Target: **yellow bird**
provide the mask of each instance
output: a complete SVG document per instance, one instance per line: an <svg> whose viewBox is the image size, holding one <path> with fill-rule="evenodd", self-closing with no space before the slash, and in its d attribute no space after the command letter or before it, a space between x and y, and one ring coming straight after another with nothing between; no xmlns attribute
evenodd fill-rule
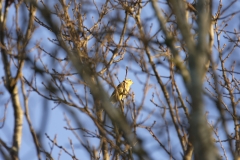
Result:
<svg viewBox="0 0 240 160"><path fill-rule="evenodd" d="M128 94L131 86L133 83L134 82L130 79L125 79L124 81L119 84L112 94L110 98L110 101L114 103L115 103L120 100L124 100Z"/></svg>

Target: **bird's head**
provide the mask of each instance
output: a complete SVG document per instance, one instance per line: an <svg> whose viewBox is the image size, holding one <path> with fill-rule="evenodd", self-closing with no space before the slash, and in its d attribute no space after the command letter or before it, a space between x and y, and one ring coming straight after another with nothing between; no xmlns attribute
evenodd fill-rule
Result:
<svg viewBox="0 0 240 160"><path fill-rule="evenodd" d="M130 79L125 79L124 82L129 85L132 85L133 83L134 82Z"/></svg>

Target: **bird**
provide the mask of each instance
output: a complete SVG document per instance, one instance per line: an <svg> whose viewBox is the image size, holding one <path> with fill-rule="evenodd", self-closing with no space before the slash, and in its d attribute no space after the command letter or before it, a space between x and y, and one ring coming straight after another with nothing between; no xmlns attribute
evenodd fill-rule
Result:
<svg viewBox="0 0 240 160"><path fill-rule="evenodd" d="M115 103L119 101L120 100L124 100L128 94L131 86L133 83L134 82L130 79L126 79L118 85L111 95L110 100L111 102Z"/></svg>

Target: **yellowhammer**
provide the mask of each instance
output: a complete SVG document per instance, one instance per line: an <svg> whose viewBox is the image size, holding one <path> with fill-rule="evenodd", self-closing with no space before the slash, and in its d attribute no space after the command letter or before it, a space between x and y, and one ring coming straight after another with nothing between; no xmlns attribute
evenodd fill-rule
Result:
<svg viewBox="0 0 240 160"><path fill-rule="evenodd" d="M110 101L114 103L115 103L120 100L124 100L122 99L126 98L127 94L129 93L130 87L133 83L134 82L130 79L127 79L125 80L119 84L112 94L110 98Z"/></svg>

